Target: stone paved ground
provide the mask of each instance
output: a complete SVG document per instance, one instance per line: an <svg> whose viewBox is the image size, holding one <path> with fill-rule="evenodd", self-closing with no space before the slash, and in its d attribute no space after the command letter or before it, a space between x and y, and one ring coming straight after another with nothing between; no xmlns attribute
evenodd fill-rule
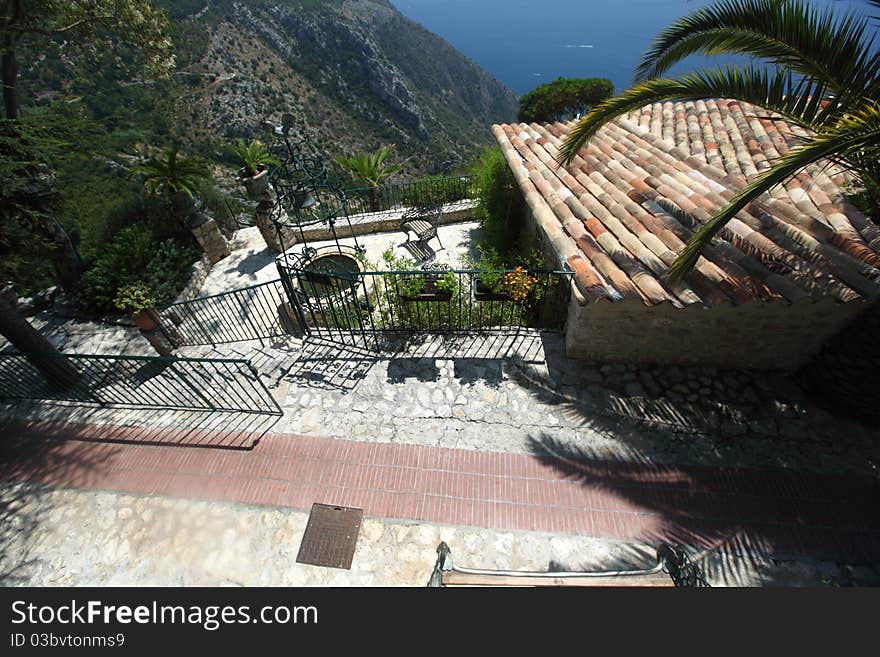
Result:
<svg viewBox="0 0 880 657"><path fill-rule="evenodd" d="M524 333L514 336L488 336L399 344L385 354L310 340L283 339L262 346L252 343L184 350L181 355L248 357L285 410L283 418L211 416L80 408L61 404L17 404L0 407L0 418L50 418L132 426L174 426L177 443L231 447L252 447L254 434L271 430L356 441L421 445L487 452L523 454L545 444L581 459L623 459L632 463L702 464L850 473L877 479L880 449L877 430L835 415L805 399L796 386L786 378L765 373L723 372L707 368L643 367L592 364L565 360L560 336ZM61 516L45 513L50 521L33 536L50 535L40 544L44 561L58 551L55 565L23 579L29 583L46 583L59 575L61 564L84 577L70 581L105 582L114 576L107 570L90 570L84 562L95 555L74 547L86 528L100 522L103 536L116 536L121 546L129 535L100 514L89 515L90 500L102 499L116 505L119 495L65 491L56 493ZM740 582L849 580L870 581L870 571L798 562L787 569L745 543L733 547L735 535L725 544L739 556L723 562L738 575L732 579L719 570L718 581ZM141 353L149 348L134 330L73 322L53 322L40 315L36 320L64 350L80 353ZM494 536L537 547L530 562L539 569L558 554L541 546L555 545L548 535L452 528L472 537L458 546L447 540L463 564L476 565ZM274 272L258 249L240 251L214 268L205 291L251 283ZM194 583L207 571L181 557L169 560L174 576L145 545L133 570L117 564L114 572L138 582L166 582L191 568ZM179 502L181 509L214 508L231 523L254 517L293 518L300 512L207 502ZM414 572L431 571L434 534L411 561ZM359 570L339 583L377 582L413 583L415 575L386 580ZM372 520L384 529L371 546L386 556L392 545L381 537L406 523ZM120 503L140 513L167 502L137 497ZM569 536L560 542L583 540L591 557L602 553L603 541ZM23 509L47 497L28 490L22 496ZM428 533L448 530L425 523L416 523ZM307 577L306 570L293 569L287 577ZM398 540L394 550L410 550L408 541ZM229 538L231 550L248 537ZM266 572L280 572L287 563L278 562ZM21 542L6 554L21 557ZM216 445L217 429L230 429ZM215 568L204 579L220 576Z"/></svg>
<svg viewBox="0 0 880 657"><path fill-rule="evenodd" d="M880 431L832 413L809 401L792 381L780 375L704 368L598 365L566 359L561 335L524 332L517 336L490 336L410 342L393 354L381 354L319 341L290 341L275 348L238 344L196 351L201 356L250 357L286 413L276 430L354 440L417 444L505 452L529 452L534 442L547 436L586 456L662 462L777 467L878 476Z"/></svg>
<svg viewBox="0 0 880 657"><path fill-rule="evenodd" d="M308 516L302 511L275 507L77 490L51 490L19 485L0 486L0 499L4 500L0 542L0 584L30 586L225 586L425 586L430 575L440 540L447 542L458 565L477 568L540 570L634 568L651 562L653 549L645 544L533 532L503 531L368 518L364 519L351 571L329 569L295 563L296 556ZM755 555L735 541L694 555L712 586L878 585L880 573L874 568L815 561L773 559Z"/></svg>
<svg viewBox="0 0 880 657"><path fill-rule="evenodd" d="M545 443L539 456L350 441L266 433L242 444L228 442L228 431L205 432L218 440L184 443L181 430L67 423L10 423L0 429L6 438L0 458L0 481L197 499L309 509L314 502L362 508L366 516L426 524L468 526L485 532L540 531L562 538L587 537L656 545L667 541L695 552L716 552L725 555L726 568L737 570L748 563L783 559L808 564L818 559L872 569L880 556L880 528L876 516L877 482L872 479L724 468L690 467L589 459L565 451L564 445ZM458 553L466 562L482 556L468 551ZM12 511L17 505L7 502L1 508Z"/></svg>

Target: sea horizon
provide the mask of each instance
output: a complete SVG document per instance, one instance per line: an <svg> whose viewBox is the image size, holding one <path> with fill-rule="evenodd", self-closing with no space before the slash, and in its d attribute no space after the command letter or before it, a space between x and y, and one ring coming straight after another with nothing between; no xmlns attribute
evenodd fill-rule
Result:
<svg viewBox="0 0 880 657"><path fill-rule="evenodd" d="M544 0L540 5L541 15L534 15L536 4L530 0L390 0L399 11L441 37L520 95L540 85L562 77L609 77L618 93L629 87L639 60L657 34L676 19L698 8L711 4L713 0L629 0L610 4L602 0ZM672 74L685 72L699 65L724 65L738 60L732 57L693 57L672 69ZM818 7L833 5L842 10L867 11L865 0L814 0Z"/></svg>

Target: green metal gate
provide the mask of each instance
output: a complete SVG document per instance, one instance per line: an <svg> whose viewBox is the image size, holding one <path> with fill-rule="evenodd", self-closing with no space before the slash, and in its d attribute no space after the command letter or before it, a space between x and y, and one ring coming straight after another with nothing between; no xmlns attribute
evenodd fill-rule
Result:
<svg viewBox="0 0 880 657"><path fill-rule="evenodd" d="M245 341L257 340L263 345L266 340L300 332L296 318L290 314L287 296L280 278L264 283L168 305L159 310L160 325L172 343L178 346L214 345Z"/></svg>

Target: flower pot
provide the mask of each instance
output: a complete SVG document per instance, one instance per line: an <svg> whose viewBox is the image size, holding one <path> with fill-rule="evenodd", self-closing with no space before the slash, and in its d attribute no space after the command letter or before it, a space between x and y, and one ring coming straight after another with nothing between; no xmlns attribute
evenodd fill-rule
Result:
<svg viewBox="0 0 880 657"><path fill-rule="evenodd" d="M257 200L265 193L268 188L269 184L268 169L263 169L253 176L247 176L241 175L241 179L245 186L248 197L252 200Z"/></svg>
<svg viewBox="0 0 880 657"><path fill-rule="evenodd" d="M475 301L508 301L512 300L512 296L506 292L497 292L487 285L479 278L475 278L474 283L474 297Z"/></svg>
<svg viewBox="0 0 880 657"><path fill-rule="evenodd" d="M142 331L148 332L153 330L158 327L159 321L158 316L154 310L148 309L132 315L132 319L136 327Z"/></svg>

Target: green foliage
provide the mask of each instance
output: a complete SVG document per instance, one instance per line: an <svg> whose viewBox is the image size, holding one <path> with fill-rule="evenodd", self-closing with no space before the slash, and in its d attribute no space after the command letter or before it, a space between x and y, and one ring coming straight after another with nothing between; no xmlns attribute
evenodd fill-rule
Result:
<svg viewBox="0 0 880 657"><path fill-rule="evenodd" d="M394 145L390 144L372 153L363 152L347 157L338 157L335 161L356 181L372 187L377 187L387 178L403 168L402 164L385 165L384 163Z"/></svg>
<svg viewBox="0 0 880 657"><path fill-rule="evenodd" d="M157 303L168 302L174 298L188 279L195 256L191 249L179 246L172 238L157 242L150 227L142 224L137 224L119 232L115 240L107 244L101 254L83 276L83 301L89 308L101 312L109 312L114 306L114 301L120 288L139 282L149 285Z"/></svg>
<svg viewBox="0 0 880 657"><path fill-rule="evenodd" d="M510 168L500 148L492 147L484 150L481 156L471 170L474 177L474 197L477 201L476 213L486 242L505 252L515 248L522 227L525 210L525 202Z"/></svg>
<svg viewBox="0 0 880 657"><path fill-rule="evenodd" d="M143 188L149 194L160 196L169 197L182 191L191 197L195 196L201 184L210 176L210 172L204 163L193 157L179 157L179 150L174 147L165 151L158 157L153 157L144 163L137 166L132 170L132 176L143 176Z"/></svg>
<svg viewBox="0 0 880 657"><path fill-rule="evenodd" d="M0 32L6 48L13 50L25 40L43 40L54 37L62 38L78 47L77 52L99 58L109 50L126 53L133 52L137 53L144 67L152 74L159 76L167 74L174 66L167 13L154 7L150 0L90 0L86 2L72 2L68 0L22 0L19 11L14 12L10 2L3 3L4 15L11 18L0 22ZM119 65L125 64L120 57Z"/></svg>
<svg viewBox="0 0 880 657"><path fill-rule="evenodd" d="M446 293L453 294L457 292L459 286L458 277L454 272L448 272L441 275L435 282L435 287L439 290Z"/></svg>
<svg viewBox="0 0 880 657"><path fill-rule="evenodd" d="M170 238L158 243L146 267L145 277L154 291L158 303L166 303L172 301L180 292L189 279L196 256L195 252L190 248L182 246Z"/></svg>
<svg viewBox="0 0 880 657"><path fill-rule="evenodd" d="M433 208L467 198L467 186L458 184L455 179L444 176L429 176L415 181L405 187L401 196L401 201L404 206L418 208Z"/></svg>
<svg viewBox="0 0 880 657"><path fill-rule="evenodd" d="M229 151L240 160L243 165L242 173L243 177L252 177L270 165L279 166L280 162L273 154L269 152L266 146L259 140L254 140L247 142L239 137L233 145L229 147Z"/></svg>
<svg viewBox="0 0 880 657"><path fill-rule="evenodd" d="M127 285L119 289L114 299L114 305L119 309L132 315L136 315L145 310L151 309L155 307L156 301L152 289L147 284L139 282Z"/></svg>
<svg viewBox="0 0 880 657"><path fill-rule="evenodd" d="M614 94L614 87L610 80L602 78L590 78L582 79L561 77L556 80L542 85L524 95L521 99L517 117L520 122L537 122L542 123L565 120L569 120L588 111L593 107Z"/></svg>

